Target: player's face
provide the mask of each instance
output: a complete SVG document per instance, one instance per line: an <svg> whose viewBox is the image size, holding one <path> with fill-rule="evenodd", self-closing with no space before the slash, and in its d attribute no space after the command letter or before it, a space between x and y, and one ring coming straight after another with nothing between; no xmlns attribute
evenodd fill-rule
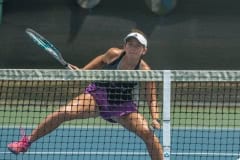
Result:
<svg viewBox="0 0 240 160"><path fill-rule="evenodd" d="M146 50L145 46L142 45L138 40L134 38L130 38L129 41L128 39L124 47L126 53L131 55L140 56L144 54L145 54Z"/></svg>

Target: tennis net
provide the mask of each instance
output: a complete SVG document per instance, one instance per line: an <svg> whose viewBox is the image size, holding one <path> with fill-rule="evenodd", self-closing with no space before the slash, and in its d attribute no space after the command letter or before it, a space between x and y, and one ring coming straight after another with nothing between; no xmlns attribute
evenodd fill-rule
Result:
<svg viewBox="0 0 240 160"><path fill-rule="evenodd" d="M240 133L240 96L240 71L172 71L171 99L171 125L172 129L171 138L171 150L173 159L184 159L223 160L230 160L239 158L240 145L239 141Z"/></svg>
<svg viewBox="0 0 240 160"><path fill-rule="evenodd" d="M19 128L25 128L25 132L29 135L36 126L48 115L55 111L61 106L66 105L69 101L83 92L90 82L134 82L134 90L130 92L133 96L132 99L138 106L139 113L143 114L146 119L151 123L151 117L149 111L148 104L145 98L146 94L145 82L156 82L158 101L162 122L162 129L153 131L160 140L163 146L165 159L190 160L196 159L201 160L230 160L239 158L240 142L240 93L240 71L165 71L160 70L144 71L107 71L103 70L83 71L57 70L30 70L2 69L0 72L0 104L1 124L0 128L1 140L0 151L2 155L0 159L14 159L17 157L10 153L6 147L8 143L19 139ZM80 159L84 160L97 159L114 159L118 160L131 159L145 160L150 158L144 143L139 137L115 123L111 123L102 119L100 116L96 118L78 119L63 123L59 128L32 144L30 149L24 154L19 154L17 159ZM116 94L119 95L119 90L115 90ZM128 92L121 94L126 95Z"/></svg>
<svg viewBox="0 0 240 160"><path fill-rule="evenodd" d="M146 81L156 81L161 74L153 72L130 72L122 71L118 72L114 71L81 71L59 70L10 70L0 70L0 87L1 93L0 106L1 122L0 133L2 138L0 149L4 159L13 159L17 156L12 154L7 149L7 144L11 142L19 139L19 128L24 128L27 135L30 135L33 130L37 127L40 122L44 121L46 116L58 110L62 106L68 104L73 98L86 91L86 87L92 82L103 88L105 87L108 93L108 98L110 105L115 106L121 103L125 103L127 108L133 104L127 102L132 100L137 104L139 112L144 115L145 118L150 121L149 108L145 99L146 89L144 86ZM27 152L23 154L18 154L18 159L64 159L79 160L114 159L118 160L131 159L148 159L150 158L144 143L140 138L120 125L104 120L101 116L94 118L86 118L88 113L85 113L84 119L78 119L66 122L61 125L57 129L33 143ZM95 94L102 94L103 99L98 99L99 103L103 102L101 107L104 108L105 102L104 91ZM84 99L79 98L75 103L70 105L77 105ZM160 132L158 129L155 133L160 138ZM93 84L88 90L95 90ZM111 108L112 112L119 112ZM78 106L85 108L89 107L83 106ZM157 94L162 92L157 91ZM158 85L161 83L159 80Z"/></svg>

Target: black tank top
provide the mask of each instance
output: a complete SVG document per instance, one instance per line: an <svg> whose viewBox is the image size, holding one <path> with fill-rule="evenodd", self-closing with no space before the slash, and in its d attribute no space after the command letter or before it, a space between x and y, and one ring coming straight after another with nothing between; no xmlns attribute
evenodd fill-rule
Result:
<svg viewBox="0 0 240 160"><path fill-rule="evenodd" d="M123 102L132 100L132 91L137 84L137 82L127 81L99 81L94 83L99 87L105 87L107 91L109 104L110 103L113 104L118 104L123 103ZM106 64L103 68L103 69L108 70L117 70L120 62L125 54L125 52L123 52L118 58L109 64ZM135 68L135 70L138 70L140 65L141 59L141 57L138 63Z"/></svg>

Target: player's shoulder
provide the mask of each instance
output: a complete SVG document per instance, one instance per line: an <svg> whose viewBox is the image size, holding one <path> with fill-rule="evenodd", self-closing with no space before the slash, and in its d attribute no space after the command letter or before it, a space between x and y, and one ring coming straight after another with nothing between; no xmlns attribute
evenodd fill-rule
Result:
<svg viewBox="0 0 240 160"><path fill-rule="evenodd" d="M116 55L116 56L120 55L123 51L124 50L119 48L113 47L111 48L109 48L106 53L106 54L111 55Z"/></svg>
<svg viewBox="0 0 240 160"><path fill-rule="evenodd" d="M123 49L117 48L113 48L115 47L111 48L110 48L105 52L104 57L106 63L110 63L115 59L120 56L123 51Z"/></svg>
<svg viewBox="0 0 240 160"><path fill-rule="evenodd" d="M151 70L151 67L143 60L141 60L140 67L141 70Z"/></svg>

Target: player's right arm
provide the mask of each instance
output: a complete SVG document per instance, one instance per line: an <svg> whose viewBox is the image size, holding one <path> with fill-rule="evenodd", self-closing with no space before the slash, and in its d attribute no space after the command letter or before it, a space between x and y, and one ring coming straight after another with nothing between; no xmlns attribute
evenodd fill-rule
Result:
<svg viewBox="0 0 240 160"><path fill-rule="evenodd" d="M115 48L111 48L103 54L98 56L92 60L86 65L81 69L88 70L95 69L99 69L103 68L104 65L107 64L111 63L115 58L119 56L122 51L121 49Z"/></svg>

